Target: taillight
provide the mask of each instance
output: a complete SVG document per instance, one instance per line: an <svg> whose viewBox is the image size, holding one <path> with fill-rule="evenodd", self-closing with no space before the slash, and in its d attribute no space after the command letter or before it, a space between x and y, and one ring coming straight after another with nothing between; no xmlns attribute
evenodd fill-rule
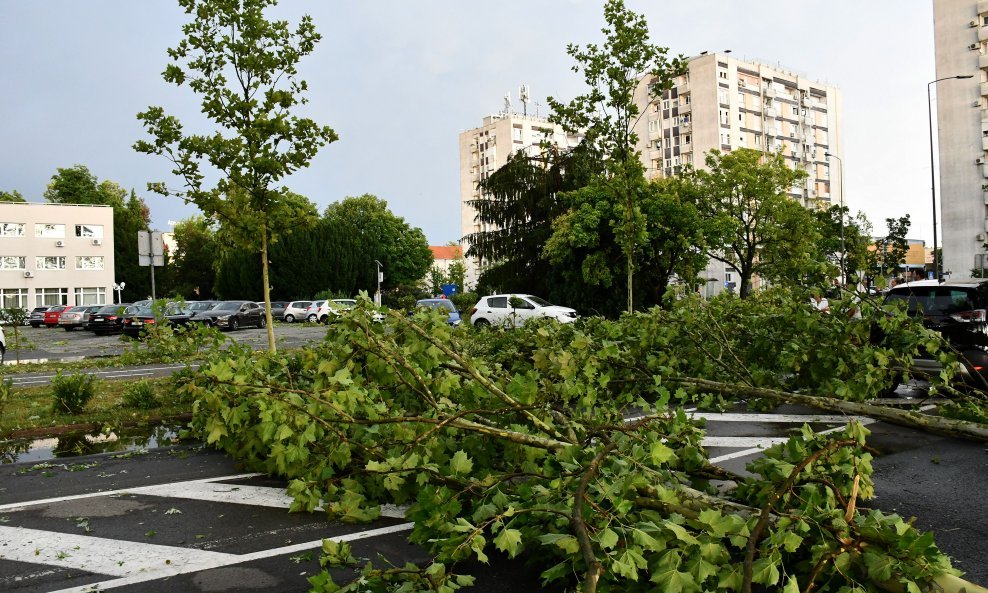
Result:
<svg viewBox="0 0 988 593"><path fill-rule="evenodd" d="M106 320L113 321L117 319L117 316L108 316Z"/></svg>
<svg viewBox="0 0 988 593"><path fill-rule="evenodd" d="M973 310L957 312L950 315L950 318L956 321L963 322L984 322L986 319L986 310L982 309L976 309L978 310Z"/></svg>

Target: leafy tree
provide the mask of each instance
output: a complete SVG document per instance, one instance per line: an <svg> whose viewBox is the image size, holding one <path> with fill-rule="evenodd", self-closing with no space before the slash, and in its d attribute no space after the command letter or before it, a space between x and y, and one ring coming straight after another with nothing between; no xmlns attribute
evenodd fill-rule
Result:
<svg viewBox="0 0 988 593"><path fill-rule="evenodd" d="M465 280L467 269L464 260L461 256L451 263L449 265L447 271L447 278L449 283L457 286L459 292L466 291Z"/></svg>
<svg viewBox="0 0 988 593"><path fill-rule="evenodd" d="M21 193L16 190L14 190L11 192L0 190L0 202L12 202L23 203L27 201L24 198Z"/></svg>
<svg viewBox="0 0 988 593"><path fill-rule="evenodd" d="M741 149L728 153L712 151L706 157L707 170L688 170L685 175L692 188L700 215L708 219L718 219L719 223L710 227L720 229L719 233L710 235L710 242L706 245L707 255L737 269L740 277L740 296L745 299L751 292L752 276L757 275L770 279L781 279L803 276L812 265L813 244L818 236L812 215L788 195L790 188L807 174L803 171L790 169L780 154L770 155L751 149Z"/></svg>
<svg viewBox="0 0 988 593"><path fill-rule="evenodd" d="M550 120L561 125L569 132L583 134L585 142L606 159L606 173L597 188L616 203L610 215L615 237L622 250L625 259L628 312L633 310L633 277L639 248L646 240L646 222L638 201L644 181L644 173L637 150L638 137L633 128L640 118L640 110L636 101L636 91L644 81L648 99L653 100L672 87L673 78L684 71L686 62L681 58L667 59L668 49L650 44L647 24L644 17L627 9L622 0L608 0L604 8L606 25L602 31L606 38L603 45L590 44L583 48L570 43L566 52L575 60L574 71L583 73L588 92L574 99L567 105L551 97L547 99L553 111Z"/></svg>
<svg viewBox="0 0 988 593"><path fill-rule="evenodd" d="M172 61L162 74L167 82L180 86L186 84L201 97L202 112L219 130L211 134L187 134L177 118L165 114L161 107L152 107L138 115L152 139L139 141L133 146L140 152L167 157L185 188L172 191L160 182L149 187L164 195L175 195L198 206L207 215L239 229L242 237L255 237L259 246L263 293L268 318L267 329L269 351L276 351L270 303L268 252L272 239L288 231L297 221L292 219L298 204L284 187L276 187L284 178L307 165L321 147L338 139L334 130L293 114L293 110L306 102L307 83L299 78L297 68L300 59L311 53L320 38L309 16L305 16L293 32L287 22L266 20L264 10L276 4L276 0L178 0L193 20L182 28L185 38L168 53ZM207 187L206 164L221 175L214 187Z"/></svg>
<svg viewBox="0 0 988 593"><path fill-rule="evenodd" d="M175 227L174 232L177 248L174 259L176 282L175 291L187 298L208 300L214 298L214 286L216 279L217 254L220 249L213 226L205 217L195 216L179 222Z"/></svg>
<svg viewBox="0 0 988 593"><path fill-rule="evenodd" d="M887 235L875 240L871 267L879 273L882 277L893 276L897 274L900 266L904 263L908 247L907 235L910 227L910 218L908 214L899 218L887 218L886 223L888 230Z"/></svg>
<svg viewBox="0 0 988 593"><path fill-rule="evenodd" d="M426 275L434 259L421 229L412 227L402 218L395 215L388 209L387 202L368 193L358 197L349 197L338 203L331 204L326 210L324 215L330 228L345 240L344 250L337 255L350 271L347 278L339 278L339 283L348 285L331 287L355 294L361 290L373 293L377 286L377 267L374 260L382 262L384 277L381 290L388 290L402 285L415 286Z"/></svg>

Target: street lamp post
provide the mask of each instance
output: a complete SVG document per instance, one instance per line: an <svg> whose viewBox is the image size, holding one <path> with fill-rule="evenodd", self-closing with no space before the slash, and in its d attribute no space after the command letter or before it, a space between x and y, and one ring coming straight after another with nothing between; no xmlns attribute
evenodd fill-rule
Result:
<svg viewBox="0 0 988 593"><path fill-rule="evenodd" d="M841 277L841 286L845 285L847 279L845 265L846 259L845 233L844 220L844 189L843 180L844 176L842 159L839 157L829 152L825 152L825 157L838 159L840 182L839 186L840 192L840 228L841 250L839 262Z"/></svg>
<svg viewBox="0 0 988 593"><path fill-rule="evenodd" d="M931 179L932 212L933 218L933 252L934 276L938 281L942 281L941 267L942 261L937 252L938 235L937 234L937 219L935 185L934 156L932 108L931 90L933 85L941 81L953 79L968 79L973 77L973 75L958 75L939 78L928 83L928 112L929 134Z"/></svg>
<svg viewBox="0 0 988 593"><path fill-rule="evenodd" d="M374 260L377 266L377 290L375 294L375 303L377 306L381 306L381 290L380 286L383 279L382 269L383 267L380 261Z"/></svg>
<svg viewBox="0 0 988 593"><path fill-rule="evenodd" d="M125 282L121 282L119 283L114 283L113 288L117 293L117 304L122 304L122 291L125 287Z"/></svg>

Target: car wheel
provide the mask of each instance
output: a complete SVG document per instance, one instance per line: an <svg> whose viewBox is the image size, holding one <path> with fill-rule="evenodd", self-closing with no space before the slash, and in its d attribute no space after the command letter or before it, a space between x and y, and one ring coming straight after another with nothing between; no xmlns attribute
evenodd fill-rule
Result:
<svg viewBox="0 0 988 593"><path fill-rule="evenodd" d="M229 323L229 329L232 331L236 331L239 327L239 321L235 318L230 318Z"/></svg>
<svg viewBox="0 0 988 593"><path fill-rule="evenodd" d="M5 353L6 349L4 345L0 345L0 364L4 363L5 357Z"/></svg>
<svg viewBox="0 0 988 593"><path fill-rule="evenodd" d="M263 330L266 326L266 318L265 316L261 316L258 322L257 327Z"/></svg>
<svg viewBox="0 0 988 593"><path fill-rule="evenodd" d="M311 323L315 323L317 321L317 317L315 314L311 314L307 317L307 321Z"/></svg>
<svg viewBox="0 0 988 593"><path fill-rule="evenodd" d="M327 315L322 315L324 316L320 317L319 322L324 324L328 324L329 318L329 316Z"/></svg>
<svg viewBox="0 0 988 593"><path fill-rule="evenodd" d="M479 318L472 324L478 327L485 327L490 325L489 321L483 318Z"/></svg>
<svg viewBox="0 0 988 593"><path fill-rule="evenodd" d="M286 314L283 319L287 323L293 323L295 320L294 316L290 314Z"/></svg>

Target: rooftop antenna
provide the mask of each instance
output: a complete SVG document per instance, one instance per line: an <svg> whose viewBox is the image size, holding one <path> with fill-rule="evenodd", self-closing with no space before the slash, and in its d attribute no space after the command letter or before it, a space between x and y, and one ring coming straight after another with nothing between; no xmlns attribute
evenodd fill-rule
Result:
<svg viewBox="0 0 988 593"><path fill-rule="evenodd" d="M519 96L520 100L523 104L523 114L527 117L527 104L530 99L529 85L523 84L519 89Z"/></svg>
<svg viewBox="0 0 988 593"><path fill-rule="evenodd" d="M510 92L504 94L504 113L506 116L511 114L511 101Z"/></svg>

